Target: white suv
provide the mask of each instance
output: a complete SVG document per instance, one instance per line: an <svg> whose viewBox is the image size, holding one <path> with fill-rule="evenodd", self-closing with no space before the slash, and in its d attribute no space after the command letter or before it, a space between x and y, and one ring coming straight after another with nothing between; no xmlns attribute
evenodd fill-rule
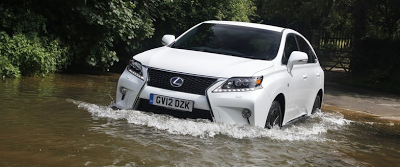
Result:
<svg viewBox="0 0 400 167"><path fill-rule="evenodd" d="M300 34L294 30L260 24L225 21L206 21L191 28L176 39L174 35L166 35L162 38L162 42L165 46L147 51L134 56L119 79L116 96L116 103L110 106L115 109L132 109L151 112L158 114L166 114L181 118L203 119L230 124L248 124L268 128L290 124L296 120L311 115L320 108L324 91L324 73L321 68L315 53L309 42Z"/></svg>

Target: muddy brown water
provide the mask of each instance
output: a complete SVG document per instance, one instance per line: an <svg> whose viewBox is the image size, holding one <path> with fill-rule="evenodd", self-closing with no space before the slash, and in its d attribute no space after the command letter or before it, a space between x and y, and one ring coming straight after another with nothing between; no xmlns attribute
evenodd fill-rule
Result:
<svg viewBox="0 0 400 167"><path fill-rule="evenodd" d="M45 78L33 77L23 77L19 79L6 79L0 80L0 166L10 167L19 166L155 166L400 166L400 125L394 122L350 117L339 112L331 111L322 111L305 120L287 128L267 130L260 128L246 126L218 124L202 120L184 120L161 115L154 115L132 110L113 111L106 107L111 101L109 94L114 97L119 74L101 75L83 75L56 74Z"/></svg>

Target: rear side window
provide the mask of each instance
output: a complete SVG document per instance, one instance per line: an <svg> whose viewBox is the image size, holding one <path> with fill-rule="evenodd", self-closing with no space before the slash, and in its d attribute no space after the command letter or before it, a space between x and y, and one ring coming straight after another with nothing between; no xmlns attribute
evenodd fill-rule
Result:
<svg viewBox="0 0 400 167"><path fill-rule="evenodd" d="M316 61L316 57L314 53L311 48L307 43L302 37L297 35L296 37L300 48L300 51L305 52L308 56L308 62L306 63L315 63Z"/></svg>
<svg viewBox="0 0 400 167"><path fill-rule="evenodd" d="M286 41L284 50L284 54L282 60L282 64L287 64L290 54L294 51L299 51L297 43L294 35L288 35Z"/></svg>

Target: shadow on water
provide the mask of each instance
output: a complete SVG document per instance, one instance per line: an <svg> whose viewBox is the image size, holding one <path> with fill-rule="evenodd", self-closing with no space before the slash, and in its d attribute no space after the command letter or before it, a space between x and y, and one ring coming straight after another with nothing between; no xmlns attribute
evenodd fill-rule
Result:
<svg viewBox="0 0 400 167"><path fill-rule="evenodd" d="M114 96L118 75L103 76L99 75L73 75L60 74L44 78L34 78L8 79L0 81L0 160L0 166L158 166L162 165L173 166L315 166L393 166L400 163L399 125L395 123L366 119L350 117L334 111L325 111L317 113L308 119L281 130L277 129L267 130L262 128L239 125L230 125L215 123L204 120L188 120L178 119L167 116L149 114L133 110L111 110L106 107L110 101L109 94Z"/></svg>

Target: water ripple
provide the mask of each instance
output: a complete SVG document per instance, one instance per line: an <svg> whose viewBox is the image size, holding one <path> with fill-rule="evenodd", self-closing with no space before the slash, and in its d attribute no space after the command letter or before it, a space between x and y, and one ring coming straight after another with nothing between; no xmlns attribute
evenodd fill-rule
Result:
<svg viewBox="0 0 400 167"><path fill-rule="evenodd" d="M77 105L78 107L88 111L95 118L105 118L113 120L127 120L128 123L137 125L141 125L165 131L171 134L182 135L189 135L202 138L215 137L218 135L225 135L236 139L251 138L261 138L265 137L273 140L288 141L318 141L320 142L328 140L325 134L330 130L336 130L351 123L352 121L344 119L342 115L338 114L319 112L306 121L301 122L282 129L277 128L268 130L263 128L256 127L245 125L231 125L220 123L214 123L207 120L197 119L180 119L168 116L155 114L151 114L135 110L113 110L107 107L75 100L69 99L67 100Z"/></svg>

